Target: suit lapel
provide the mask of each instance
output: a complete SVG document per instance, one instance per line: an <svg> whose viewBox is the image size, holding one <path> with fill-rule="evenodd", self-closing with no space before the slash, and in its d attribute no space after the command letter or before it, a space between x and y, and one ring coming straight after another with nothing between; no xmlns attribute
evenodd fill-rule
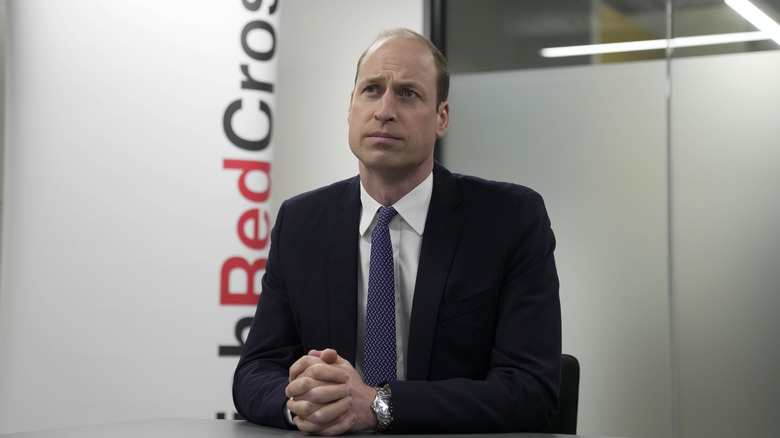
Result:
<svg viewBox="0 0 780 438"><path fill-rule="evenodd" d="M329 296L328 304L329 322L329 346L337 350L340 355L354 364L356 352L357 302L358 234L360 212L359 189L359 177L350 181L335 208L335 213L327 223L327 270L326 289Z"/></svg>
<svg viewBox="0 0 780 438"><path fill-rule="evenodd" d="M410 325L407 366L407 380L421 380L427 378L430 357L440 301L446 282L464 220L461 214L455 212L455 207L461 202L455 179L449 171L436 164L434 171L434 183L431 201L424 231L414 295Z"/></svg>

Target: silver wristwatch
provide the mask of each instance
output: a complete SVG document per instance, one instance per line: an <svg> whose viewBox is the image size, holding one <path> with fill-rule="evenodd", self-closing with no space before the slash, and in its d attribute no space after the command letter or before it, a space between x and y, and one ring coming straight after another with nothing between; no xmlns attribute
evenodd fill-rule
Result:
<svg viewBox="0 0 780 438"><path fill-rule="evenodd" d="M374 430L381 433L389 431L391 427L393 419L392 397L390 391L385 387L376 387L376 396L371 405L371 406L377 417L377 424Z"/></svg>

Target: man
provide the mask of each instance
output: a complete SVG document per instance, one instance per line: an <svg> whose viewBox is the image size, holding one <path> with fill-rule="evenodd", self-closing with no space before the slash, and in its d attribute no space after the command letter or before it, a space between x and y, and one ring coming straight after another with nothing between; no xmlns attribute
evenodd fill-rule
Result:
<svg viewBox="0 0 780 438"><path fill-rule="evenodd" d="M358 159L359 176L289 199L279 210L256 313L234 379L234 401L240 414L254 423L299 429L313 434L334 435L371 429L392 433L540 431L553 419L557 409L561 345L558 281L553 255L555 241L541 196L526 187L453 174L433 161L434 142L445 134L449 123L448 74L444 58L428 40L412 31L397 29L382 33L360 58L348 113L350 149ZM390 319L377 323L377 297L381 288L390 289ZM376 280L382 268L374 268L381 258L390 259L389 286ZM378 340L383 336L393 345L382 349ZM372 240L374 230L390 237ZM382 246L393 254L374 255Z"/></svg>

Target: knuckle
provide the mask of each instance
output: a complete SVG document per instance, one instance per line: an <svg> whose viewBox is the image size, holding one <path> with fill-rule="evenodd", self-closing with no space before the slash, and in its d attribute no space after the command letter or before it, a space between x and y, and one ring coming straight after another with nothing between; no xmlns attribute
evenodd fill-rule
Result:
<svg viewBox="0 0 780 438"><path fill-rule="evenodd" d="M303 392L307 392L311 390L314 386L314 380L307 376L305 376L299 379L299 386Z"/></svg>
<svg viewBox="0 0 780 438"><path fill-rule="evenodd" d="M309 421L311 421L315 423L321 423L323 420L323 416L320 410L311 413L308 417Z"/></svg>

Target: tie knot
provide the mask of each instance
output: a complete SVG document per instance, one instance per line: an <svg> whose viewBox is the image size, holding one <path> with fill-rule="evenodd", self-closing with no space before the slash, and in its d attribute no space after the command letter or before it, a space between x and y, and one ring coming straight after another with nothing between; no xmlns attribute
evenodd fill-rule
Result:
<svg viewBox="0 0 780 438"><path fill-rule="evenodd" d="M393 207L379 207L379 218L377 222L377 227L386 227L393 218L397 213Z"/></svg>

